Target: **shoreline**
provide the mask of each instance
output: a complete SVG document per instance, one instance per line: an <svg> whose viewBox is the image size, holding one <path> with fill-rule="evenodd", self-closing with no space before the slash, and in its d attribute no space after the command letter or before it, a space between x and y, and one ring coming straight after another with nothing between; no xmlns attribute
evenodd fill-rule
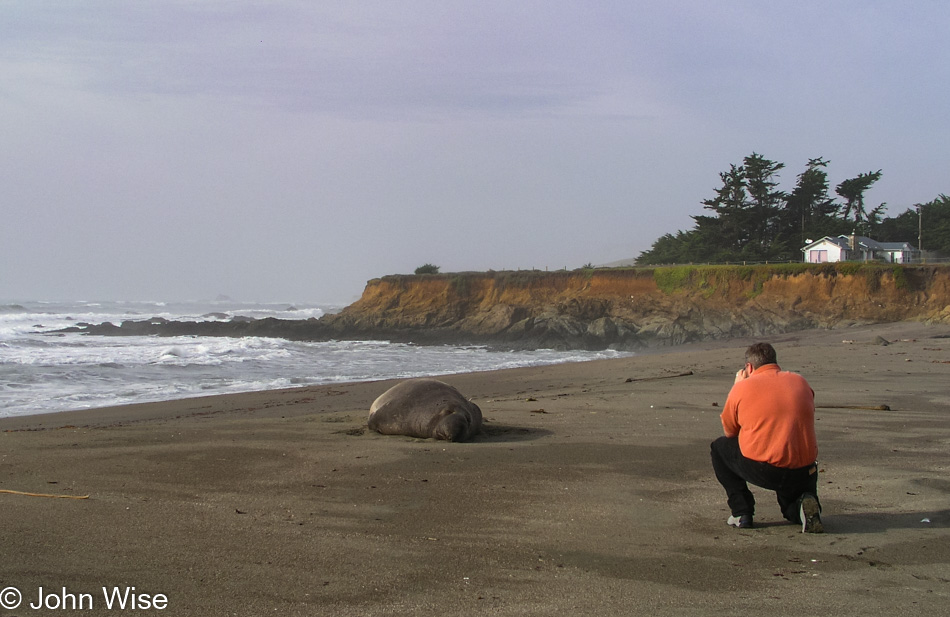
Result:
<svg viewBox="0 0 950 617"><path fill-rule="evenodd" d="M943 615L950 593L950 516L945 445L949 442L950 327L904 322L760 337L775 343L781 368L804 374L816 392L825 535L805 536L783 521L771 494L757 489L756 530L727 528L725 499L708 463L708 443L721 433L718 416L748 340L712 341L649 351L626 358L452 375L443 378L479 404L487 421L482 435L460 444L373 434L364 427L370 403L396 380L314 386L0 419L0 489L90 497L87 501L0 495L5 511L5 556L0 566L0 581L33 599L39 587L86 593L123 585L168 597L168 614L386 615L411 613L525 615L564 612L586 615L657 613L662 615L865 614L913 607L918 615Z"/></svg>
<svg viewBox="0 0 950 617"><path fill-rule="evenodd" d="M208 395L51 412L0 417L0 431L37 430L73 425L86 427L110 425L157 420L179 419L191 415L202 415L202 410L218 406L228 409L256 406L255 400L265 401L273 397L283 397L314 390L330 390L367 384L380 384L380 393L402 379L384 379L300 386ZM900 338L908 333L929 332L950 337L950 326L940 324L930 325L914 322L897 322L885 324L860 325L830 329L814 329L762 336L707 340L682 344L647 348L634 352L633 357L648 357L714 350L743 348L755 340L767 340L776 344L789 343L799 345L817 341L840 334L846 338L854 336L872 339L877 336ZM505 369L429 375L446 381L469 375L477 375L530 370L554 366L573 366L603 362L619 362L629 358L610 358Z"/></svg>

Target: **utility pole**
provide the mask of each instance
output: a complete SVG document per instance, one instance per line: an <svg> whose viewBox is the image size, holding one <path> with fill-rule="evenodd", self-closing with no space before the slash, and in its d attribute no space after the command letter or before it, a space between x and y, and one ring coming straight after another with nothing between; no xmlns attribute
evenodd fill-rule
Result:
<svg viewBox="0 0 950 617"><path fill-rule="evenodd" d="M922 216L923 204L917 204L918 222L918 249L920 256L920 262L924 263L923 251L922 242Z"/></svg>

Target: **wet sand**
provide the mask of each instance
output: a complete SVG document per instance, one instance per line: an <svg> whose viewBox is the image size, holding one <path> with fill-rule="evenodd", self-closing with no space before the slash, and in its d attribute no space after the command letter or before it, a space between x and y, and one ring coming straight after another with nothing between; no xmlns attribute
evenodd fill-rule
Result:
<svg viewBox="0 0 950 617"><path fill-rule="evenodd" d="M950 591L950 327L906 323L772 336L782 368L802 373L817 392L824 535L805 535L783 520L770 492L753 488L758 500L755 530L727 528L725 498L709 467L708 443L722 432L718 416L748 340L699 344L624 359L444 377L483 408L487 430L470 443L448 443L369 433L364 426L371 401L395 382L348 384L214 397L0 420L0 490L87 497L70 500L0 493L0 590L15 586L24 596L19 610L0 610L0 615L63 614L67 610L29 609L42 585L46 593L88 595L94 608L80 614L109 614L101 588L135 587L135 593L167 596L166 615L658 615L868 615L900 610L916 615L946 615Z"/></svg>

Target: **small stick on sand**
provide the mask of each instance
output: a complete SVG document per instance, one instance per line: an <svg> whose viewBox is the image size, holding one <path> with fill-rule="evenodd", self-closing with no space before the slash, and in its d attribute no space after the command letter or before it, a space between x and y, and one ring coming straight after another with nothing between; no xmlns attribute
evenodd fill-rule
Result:
<svg viewBox="0 0 950 617"><path fill-rule="evenodd" d="M89 499L89 495L78 496L68 495L45 494L39 493L33 493L4 489L0 489L0 493L36 497L52 498L75 499Z"/></svg>

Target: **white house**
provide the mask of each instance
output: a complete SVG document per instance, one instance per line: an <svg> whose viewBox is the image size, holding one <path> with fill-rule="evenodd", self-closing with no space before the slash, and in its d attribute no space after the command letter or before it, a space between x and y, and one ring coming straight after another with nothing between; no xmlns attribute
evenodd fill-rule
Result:
<svg viewBox="0 0 950 617"><path fill-rule="evenodd" d="M864 261L881 260L891 263L899 264L912 263L917 250L907 242L878 242L867 237L852 235L841 235L836 237L827 236L816 241L809 241L803 249L805 263L819 263L845 261Z"/></svg>

